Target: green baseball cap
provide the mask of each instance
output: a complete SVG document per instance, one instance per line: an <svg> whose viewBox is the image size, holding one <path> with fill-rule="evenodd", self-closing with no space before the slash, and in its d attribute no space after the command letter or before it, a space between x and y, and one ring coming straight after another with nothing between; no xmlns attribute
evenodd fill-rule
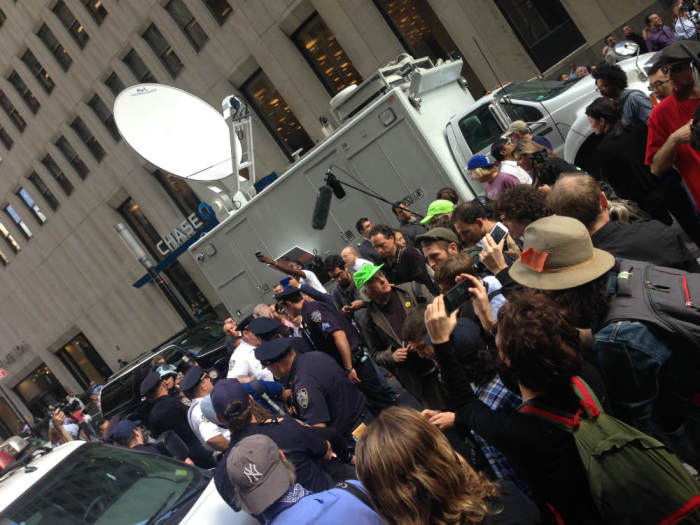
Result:
<svg viewBox="0 0 700 525"><path fill-rule="evenodd" d="M422 221L421 219L421 224L427 224L430 220L436 216L444 214L452 213L454 209L454 205L451 201L439 199L434 201L429 205L426 217Z"/></svg>
<svg viewBox="0 0 700 525"><path fill-rule="evenodd" d="M358 290L362 288L385 264L375 265L369 263L364 265L358 270L354 273L353 278L355 285Z"/></svg>

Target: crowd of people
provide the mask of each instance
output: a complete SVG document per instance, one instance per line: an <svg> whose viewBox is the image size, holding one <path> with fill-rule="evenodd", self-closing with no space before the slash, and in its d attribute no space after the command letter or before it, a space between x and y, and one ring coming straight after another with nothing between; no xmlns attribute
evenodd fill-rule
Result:
<svg viewBox="0 0 700 525"><path fill-rule="evenodd" d="M113 419L104 423L103 437L127 447L157 453L143 429L156 436L172 430L184 443L186 460L213 470L216 489L230 506L272 524L492 524L700 523L700 329L700 265L687 246L700 245L700 154L699 91L693 80L690 57L680 45L669 42L650 65L650 90L660 102L654 106L647 95L628 88L621 68L606 61L593 71L600 96L586 110L593 132L600 136L599 169L587 173L557 157L545 137L533 136L524 122L515 122L491 148L491 156L475 155L469 162L470 175L484 186L485 196L463 203L454 188L441 189L423 217L401 202L392 206L396 224L377 224L362 216L355 225L362 242L327 256L316 273L299 262L256 254L260 262L284 273L271 304L260 304L244 320L225 319L230 360L226 379L190 361L179 368L157 360L140 386L146 405L141 421ZM649 16L647 42L656 45L667 33L658 15ZM69 436L56 413L56 428L66 440ZM689 242L670 226L675 218Z"/></svg>

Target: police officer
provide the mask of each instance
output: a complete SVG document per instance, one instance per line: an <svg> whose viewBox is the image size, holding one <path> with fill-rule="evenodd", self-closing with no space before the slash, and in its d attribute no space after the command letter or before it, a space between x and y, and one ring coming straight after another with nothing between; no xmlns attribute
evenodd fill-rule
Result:
<svg viewBox="0 0 700 525"><path fill-rule="evenodd" d="M213 388L213 382L209 372L204 370L199 366L195 365L190 368L184 376L179 388L191 401L187 416L189 426L205 448L223 452L229 447L230 433L205 417L202 412L200 405L205 396L209 395Z"/></svg>
<svg viewBox="0 0 700 525"><path fill-rule="evenodd" d="M353 384L347 375L332 358L322 352L311 352L297 354L289 337L265 342L256 349L256 356L266 368L270 370L276 378L288 377L286 387L290 389L291 412L308 425L320 427L332 427L337 434L349 440L352 433L360 424L365 414L366 398Z"/></svg>
<svg viewBox="0 0 700 525"><path fill-rule="evenodd" d="M278 338L289 337L293 340L295 350L299 353L303 353L316 350L307 339L303 337L298 337L291 335L291 330L285 326L277 319L264 317L260 317L252 320L249 325L248 329L263 342Z"/></svg>
<svg viewBox="0 0 700 525"><path fill-rule="evenodd" d="M366 354L358 332L344 315L325 303L311 300L300 293L298 289L291 287L274 296L284 306L289 316L293 318L301 315L303 332L316 349L328 354L342 367L350 381L358 386L366 396L369 408L375 415L388 406L396 404L395 400L380 382L377 372Z"/></svg>
<svg viewBox="0 0 700 525"><path fill-rule="evenodd" d="M211 453L204 448L190 428L187 419L188 408L182 401L175 385L175 379L177 375L177 369L172 365L165 364L159 366L145 377L141 384L141 392L153 402L148 419L148 426L153 436L157 437L165 431L171 430L177 434L189 448L189 456L198 467L209 468L215 466Z"/></svg>

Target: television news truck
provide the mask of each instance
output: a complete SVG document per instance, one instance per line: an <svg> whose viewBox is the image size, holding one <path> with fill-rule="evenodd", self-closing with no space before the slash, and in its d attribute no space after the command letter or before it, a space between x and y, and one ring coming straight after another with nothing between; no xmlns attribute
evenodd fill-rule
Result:
<svg viewBox="0 0 700 525"><path fill-rule="evenodd" d="M280 277L280 273L258 262L255 253L261 251L276 259L285 254L306 252L322 255L339 252L345 245L358 243L361 239L355 228L357 218L368 217L375 223L396 224L391 206L348 187L344 198L333 198L326 227L320 231L310 228L318 188L324 185L326 174L330 172L340 181L379 195L390 201L403 201L413 211L424 213L440 188L447 186L455 188L464 202L470 200L483 189L468 176L467 163L473 154L488 152L492 143L502 135L510 122L519 119L528 122L535 133L546 136L560 156L585 167L595 140L583 110L599 95L590 76L574 82L532 80L512 83L474 102L461 75L462 59L450 60L434 64L427 58L417 59L404 55L397 62L380 69L358 86L349 86L330 101L330 116L336 129L272 183L247 200L216 227L190 247L190 252L230 313L239 316L249 314L258 303L270 301L270 292ZM630 87L646 89L644 72L639 68L640 56L619 63L628 75Z"/></svg>

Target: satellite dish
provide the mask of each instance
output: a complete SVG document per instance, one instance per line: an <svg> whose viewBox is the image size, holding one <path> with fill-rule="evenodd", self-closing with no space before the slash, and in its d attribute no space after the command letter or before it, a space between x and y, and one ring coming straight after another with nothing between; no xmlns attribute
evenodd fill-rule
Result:
<svg viewBox="0 0 700 525"><path fill-rule="evenodd" d="M614 51L618 56L627 58L633 56L637 54L639 50L639 45L634 42L630 41L623 41L614 45Z"/></svg>
<svg viewBox="0 0 700 525"><path fill-rule="evenodd" d="M222 114L204 101L187 92L171 86L148 83L134 85L122 91L117 97L114 104L114 117L120 133L129 145L146 160L171 174L188 179L203 181L216 181L232 175L231 148L229 128ZM236 158L241 159L241 144L234 136Z"/></svg>

